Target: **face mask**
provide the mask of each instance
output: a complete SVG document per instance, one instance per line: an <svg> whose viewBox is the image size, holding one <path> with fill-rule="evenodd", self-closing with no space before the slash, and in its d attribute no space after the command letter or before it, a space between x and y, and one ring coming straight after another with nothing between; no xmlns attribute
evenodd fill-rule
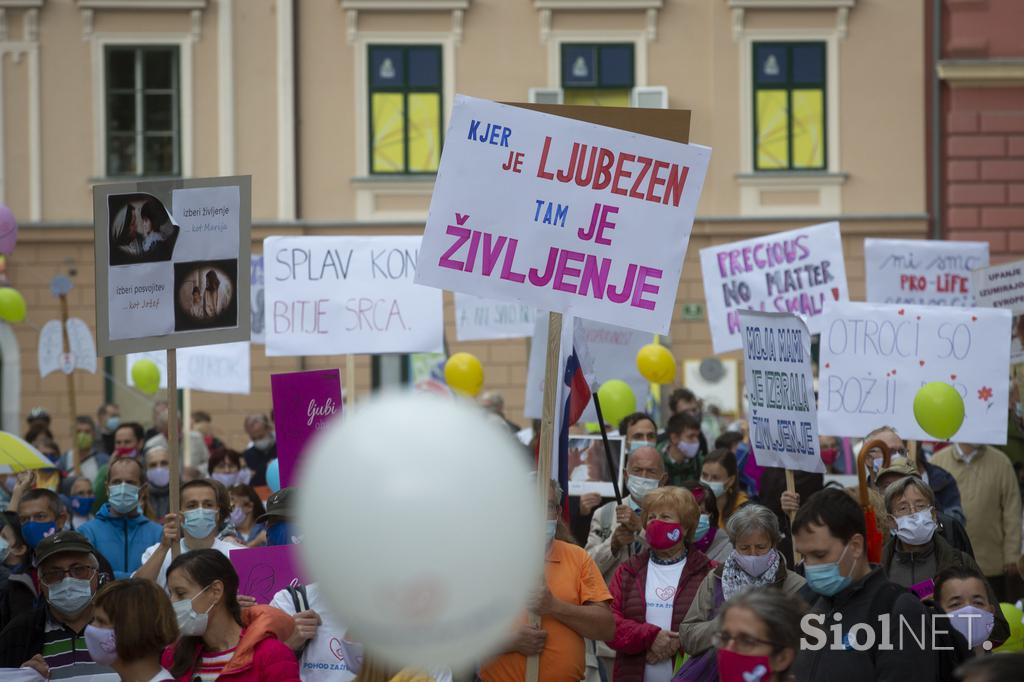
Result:
<svg viewBox="0 0 1024 682"><path fill-rule="evenodd" d="M237 527L241 525L247 517L247 513L240 507L234 507L230 515L230 521L233 526Z"/></svg>
<svg viewBox="0 0 1024 682"><path fill-rule="evenodd" d="M136 448L122 447L116 447L115 450L115 457L129 457L134 458L137 454Z"/></svg>
<svg viewBox="0 0 1024 682"><path fill-rule="evenodd" d="M951 624L957 631L961 633L968 642L971 649L981 645L987 640L993 628L994 622L994 614L969 605L955 610L949 613Z"/></svg>
<svg viewBox="0 0 1024 682"><path fill-rule="evenodd" d="M717 654L718 669L721 682L767 682L771 677L771 668L769 656L763 656L745 655L725 649L718 649Z"/></svg>
<svg viewBox="0 0 1024 682"><path fill-rule="evenodd" d="M8 542L0 536L0 563L3 563L6 559L10 551L10 546Z"/></svg>
<svg viewBox="0 0 1024 682"><path fill-rule="evenodd" d="M182 636L202 636L206 631L208 624L208 615L214 605L212 604L205 612L200 614L193 609L193 605L194 599L201 595L209 586L209 585L201 590L196 596L188 600L183 600L172 603L174 609L180 632Z"/></svg>
<svg viewBox="0 0 1024 682"><path fill-rule="evenodd" d="M631 454L638 449L645 447L649 447L653 444L644 440L630 440L628 447L628 453Z"/></svg>
<svg viewBox="0 0 1024 682"><path fill-rule="evenodd" d="M184 512L183 529L192 537L198 539L206 538L215 531L217 520L217 514L215 510L209 509L195 509Z"/></svg>
<svg viewBox="0 0 1024 682"><path fill-rule="evenodd" d="M835 448L828 448L824 449L821 449L821 458L823 462L826 466L832 466L836 460L838 455L838 450Z"/></svg>
<svg viewBox="0 0 1024 682"><path fill-rule="evenodd" d="M763 555L745 555L733 550L733 557L738 566L751 577L760 577L766 572L773 561L775 552L771 551Z"/></svg>
<svg viewBox="0 0 1024 682"><path fill-rule="evenodd" d="M812 590L824 596L830 597L849 586L853 579L849 576L841 576L839 566L849 546L847 545L836 562L813 565L805 565L805 578Z"/></svg>
<svg viewBox="0 0 1024 682"><path fill-rule="evenodd" d="M212 474L212 478L220 482L225 486L230 488L236 484L238 477L238 472L224 473L216 472Z"/></svg>
<svg viewBox="0 0 1024 682"><path fill-rule="evenodd" d="M691 459L697 455L700 445L699 441L689 443L680 441L676 446L679 451L684 455L686 459Z"/></svg>
<svg viewBox="0 0 1024 682"><path fill-rule="evenodd" d="M95 502L95 497L91 496L75 496L71 498L71 508L74 513L79 516L88 516Z"/></svg>
<svg viewBox="0 0 1024 682"><path fill-rule="evenodd" d="M713 493L716 497L720 497L725 494L725 482L709 481L701 478L700 482L707 486L711 489Z"/></svg>
<svg viewBox="0 0 1024 682"><path fill-rule="evenodd" d="M114 663L117 658L115 633L113 629L96 627L90 624L85 627L84 638L92 661L100 665L109 666Z"/></svg>
<svg viewBox="0 0 1024 682"><path fill-rule="evenodd" d="M107 431L112 432L116 430L120 425L121 421L119 416L111 416L106 420L105 424Z"/></svg>
<svg viewBox="0 0 1024 682"><path fill-rule="evenodd" d="M29 522L21 526L22 535L27 545L33 549L46 537L56 532L56 524L53 522Z"/></svg>
<svg viewBox="0 0 1024 682"><path fill-rule="evenodd" d="M129 514L138 508L140 487L127 483L122 483L115 485L109 487L109 502L112 509L119 514Z"/></svg>
<svg viewBox="0 0 1024 682"><path fill-rule="evenodd" d="M254 445L257 449L264 450L268 450L274 443L274 439L268 436L254 441Z"/></svg>
<svg viewBox="0 0 1024 682"><path fill-rule="evenodd" d="M627 481L627 489L636 501L642 501L647 493L659 487L660 479L651 479L630 475Z"/></svg>
<svg viewBox="0 0 1024 682"><path fill-rule="evenodd" d="M896 536L905 543L912 545L923 545L931 541L937 526L936 522L932 518L931 507L929 509L895 519L897 525Z"/></svg>
<svg viewBox="0 0 1024 682"><path fill-rule="evenodd" d="M287 522L279 522L267 530L267 546L280 546L292 544L291 524Z"/></svg>
<svg viewBox="0 0 1024 682"><path fill-rule="evenodd" d="M703 540L710 528L710 516L707 514L701 514L696 528L694 537L695 541Z"/></svg>
<svg viewBox="0 0 1024 682"><path fill-rule="evenodd" d="M84 451L90 450L94 442L92 434L84 432L76 433L76 445L79 450Z"/></svg>
<svg viewBox="0 0 1024 682"><path fill-rule="evenodd" d="M547 520L545 530L546 543L549 544L553 541L557 530L557 520Z"/></svg>
<svg viewBox="0 0 1024 682"><path fill-rule="evenodd" d="M47 600L53 608L65 615L74 616L81 612L91 601L93 594L90 580L81 580L68 576L55 585L49 586Z"/></svg>
<svg viewBox="0 0 1024 682"><path fill-rule="evenodd" d="M682 524L669 522L655 519L646 526L646 534L647 540L651 547L657 550L665 550L670 548L677 544L682 538Z"/></svg>
<svg viewBox="0 0 1024 682"><path fill-rule="evenodd" d="M160 466L158 467L147 469L147 479L152 485L163 488L169 485L169 468L164 466Z"/></svg>

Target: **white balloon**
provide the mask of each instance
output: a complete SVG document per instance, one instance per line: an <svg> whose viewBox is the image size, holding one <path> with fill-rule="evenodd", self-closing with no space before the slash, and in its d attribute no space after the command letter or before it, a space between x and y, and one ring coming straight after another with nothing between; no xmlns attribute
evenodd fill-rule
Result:
<svg viewBox="0 0 1024 682"><path fill-rule="evenodd" d="M314 442L302 472L297 516L303 538L300 550L307 570L327 599L332 611L371 655L401 666L460 669L490 656L505 643L532 590L540 584L543 573L543 514L521 445L474 405L426 394L390 394L363 404L333 423Z"/></svg>

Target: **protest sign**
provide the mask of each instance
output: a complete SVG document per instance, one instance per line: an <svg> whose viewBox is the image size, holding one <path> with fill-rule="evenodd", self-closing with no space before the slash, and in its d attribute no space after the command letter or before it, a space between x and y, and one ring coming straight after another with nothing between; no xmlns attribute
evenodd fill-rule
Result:
<svg viewBox="0 0 1024 682"><path fill-rule="evenodd" d="M457 340L464 341L519 338L532 336L534 329L534 324L537 316L535 307L513 301L501 301L483 298L456 292L454 296L455 306L456 334Z"/></svg>
<svg viewBox="0 0 1024 682"><path fill-rule="evenodd" d="M724 414L740 415L738 364L735 359L727 358L686 359L683 364L683 385L692 391L701 398L705 406L715 406Z"/></svg>
<svg viewBox="0 0 1024 682"><path fill-rule="evenodd" d="M740 315L746 391L750 416L750 443L757 465L764 467L774 467L811 472L824 473L824 465L820 456L817 419L811 362L811 336L806 324L794 314L741 310Z"/></svg>
<svg viewBox="0 0 1024 682"><path fill-rule="evenodd" d="M277 374L271 375L271 386L277 441L277 449L281 487L289 487L293 483L297 466L306 445L312 437L343 411L340 372L336 369Z"/></svg>
<svg viewBox="0 0 1024 682"><path fill-rule="evenodd" d="M953 440L968 443L1006 444L1007 431L1010 311L1006 310L944 306L912 306L846 302L833 307L825 321L820 340L819 375L819 428L823 435L860 437L883 425L893 425L904 439L933 440L919 427L913 413L914 397L923 384L937 380L952 385L965 400L965 420Z"/></svg>
<svg viewBox="0 0 1024 682"><path fill-rule="evenodd" d="M264 267L263 256L253 254L251 258L250 279L251 342L257 344L265 344L265 307L264 284Z"/></svg>
<svg viewBox="0 0 1024 682"><path fill-rule="evenodd" d="M600 436L570 436L568 446L569 495L577 496L595 492L606 498L615 497L612 481L614 476L620 491L623 485L622 478L624 441L623 437L609 437L613 470L609 470L608 460L605 455L603 442Z"/></svg>
<svg viewBox="0 0 1024 682"><path fill-rule="evenodd" d="M973 303L971 280L971 270L989 265L989 242L877 239L867 238L864 243L865 261L866 296L868 302L917 305L970 307Z"/></svg>
<svg viewBox="0 0 1024 682"><path fill-rule="evenodd" d="M1011 330L1011 364L1024 364L1024 261L1012 262L972 271L972 285L977 306L1009 309L1013 315Z"/></svg>
<svg viewBox="0 0 1024 682"><path fill-rule="evenodd" d="M544 310L571 311L576 316L658 333L668 332L687 243L710 156L710 148L689 145L480 99L456 96L423 238L422 259L415 281L426 285L503 300L515 300Z"/></svg>
<svg viewBox="0 0 1024 682"><path fill-rule="evenodd" d="M230 343L184 348L178 353L178 377L177 388L219 393L240 394L249 394L251 389L250 358L250 344L246 342ZM142 359L149 359L157 365L161 372L160 387L167 388L167 354L163 351L149 351L141 353L132 353L127 356L127 371L130 378L133 364Z"/></svg>
<svg viewBox="0 0 1024 682"><path fill-rule="evenodd" d="M250 260L250 177L233 177L122 183L94 187L97 346L100 355L106 356L123 353L250 340L249 278L244 275Z"/></svg>
<svg viewBox="0 0 1024 682"><path fill-rule="evenodd" d="M264 243L267 355L330 355L339 354L437 352L443 348L443 322L442 295L439 290L414 283L420 249L420 236L328 237L269 237Z"/></svg>
<svg viewBox="0 0 1024 682"><path fill-rule="evenodd" d="M849 300L839 223L832 222L705 248L700 253L703 280L707 305L707 314L715 354L742 349L739 310L755 310L796 314L805 321L811 333L820 333L822 314L835 302Z"/></svg>
<svg viewBox="0 0 1024 682"><path fill-rule="evenodd" d="M292 544L285 545L232 549L228 554L239 578L238 593L254 597L257 603L269 604L278 591L285 589L294 579L305 585Z"/></svg>

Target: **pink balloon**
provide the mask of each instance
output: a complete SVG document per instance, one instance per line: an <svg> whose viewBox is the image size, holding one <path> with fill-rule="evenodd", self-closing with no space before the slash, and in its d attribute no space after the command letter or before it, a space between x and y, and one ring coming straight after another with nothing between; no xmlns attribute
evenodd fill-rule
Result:
<svg viewBox="0 0 1024 682"><path fill-rule="evenodd" d="M0 253L9 254L14 250L17 238L18 228L14 215L6 205L0 204Z"/></svg>

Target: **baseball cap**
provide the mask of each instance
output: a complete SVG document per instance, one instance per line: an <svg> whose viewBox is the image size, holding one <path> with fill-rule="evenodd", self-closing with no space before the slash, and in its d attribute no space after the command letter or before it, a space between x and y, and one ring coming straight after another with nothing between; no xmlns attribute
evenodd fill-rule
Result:
<svg viewBox="0 0 1024 682"><path fill-rule="evenodd" d="M34 565L38 566L46 559L60 553L87 553L95 555L95 549L84 535L75 531L59 531L45 538L37 545L34 551Z"/></svg>
<svg viewBox="0 0 1024 682"><path fill-rule="evenodd" d="M42 407L35 407L30 410L27 417L25 421L31 421L37 419L50 419L50 415L46 409Z"/></svg>
<svg viewBox="0 0 1024 682"><path fill-rule="evenodd" d="M910 461L904 457L893 457L890 461L890 465L879 470L875 476L875 481L888 474L896 474L901 477L910 476L915 476L919 475L918 471Z"/></svg>
<svg viewBox="0 0 1024 682"><path fill-rule="evenodd" d="M290 487L280 490L269 497L266 504L266 513L262 515L257 519L257 523L262 523L272 517L290 519L292 510L290 497L292 497L295 489Z"/></svg>

